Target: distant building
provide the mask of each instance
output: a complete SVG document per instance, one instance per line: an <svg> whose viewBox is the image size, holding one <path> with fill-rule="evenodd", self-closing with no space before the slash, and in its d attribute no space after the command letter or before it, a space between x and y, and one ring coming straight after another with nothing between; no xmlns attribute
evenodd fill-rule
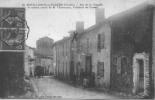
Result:
<svg viewBox="0 0 155 100"><path fill-rule="evenodd" d="M34 70L35 66L35 62L34 64L35 59L34 52L35 49L26 45L25 48L25 75L28 76L34 76L34 71L35 69Z"/></svg>
<svg viewBox="0 0 155 100"><path fill-rule="evenodd" d="M56 77L67 80L71 79L70 78L70 71L71 73L70 69L71 65L70 67L70 46L71 38L69 37L64 37L63 39L54 43L53 50L54 54L53 52L54 56L53 54L54 58L54 62L55 70Z"/></svg>
<svg viewBox="0 0 155 100"><path fill-rule="evenodd" d="M40 38L39 41L38 39L36 43L37 47L35 51L35 66L39 66L43 67L44 72L44 76L45 75L53 74L53 50L52 52L53 39L52 39L48 37L42 37L44 38Z"/></svg>
<svg viewBox="0 0 155 100"><path fill-rule="evenodd" d="M56 55L56 51L55 42L52 47L53 51L53 70L54 68L53 73L54 75L58 74L56 72L56 64L57 66L56 59L57 59Z"/></svg>

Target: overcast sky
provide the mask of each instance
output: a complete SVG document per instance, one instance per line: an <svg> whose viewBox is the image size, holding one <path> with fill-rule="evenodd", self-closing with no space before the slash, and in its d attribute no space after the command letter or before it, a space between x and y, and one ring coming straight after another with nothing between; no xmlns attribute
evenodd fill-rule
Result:
<svg viewBox="0 0 155 100"><path fill-rule="evenodd" d="M30 8L26 7L26 19L28 24L30 28L30 32L28 40L26 41L27 45L34 47L36 47L36 39L37 41L40 37L47 36L51 38L55 41L62 39L64 36L68 36L69 35L68 31L73 30L75 29L75 25L76 21L84 21L84 25L86 29L87 28L95 24L95 13L94 9L86 9L78 8L80 9L75 8L71 9L52 9L42 8L44 9L36 8ZM81 3L101 3L105 9L105 16L108 17L115 14L127 9L128 9L136 5L145 1L147 0L0 0L0 7L22 7L23 4L40 4L47 3L45 4L64 3L76 3L74 4Z"/></svg>

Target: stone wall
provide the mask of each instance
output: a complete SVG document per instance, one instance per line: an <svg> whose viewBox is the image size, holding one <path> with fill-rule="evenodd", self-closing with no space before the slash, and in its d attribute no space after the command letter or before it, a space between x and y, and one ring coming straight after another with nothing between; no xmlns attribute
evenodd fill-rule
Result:
<svg viewBox="0 0 155 100"><path fill-rule="evenodd" d="M19 94L24 92L24 53L20 52L22 53L8 52L1 52L0 55L0 67L1 65L0 70L0 97L4 97L10 95Z"/></svg>
<svg viewBox="0 0 155 100"><path fill-rule="evenodd" d="M54 46L55 50L54 48L55 56L54 54L55 58L55 73L58 78L66 80L69 80L70 76L70 38L65 38L65 39L55 42Z"/></svg>
<svg viewBox="0 0 155 100"><path fill-rule="evenodd" d="M85 68L86 66L85 60L87 59L83 58L89 55L90 55L92 59L91 61L92 71L93 72L95 73L95 85L98 87L104 87L108 88L110 84L110 60L111 42L111 31L109 25L109 23L105 21L101 24L96 26L93 26L89 31L85 30L87 31L81 35L78 39L78 47L79 49L78 54L80 59L79 60L80 64L81 63L82 68L84 68L86 70ZM98 49L98 36L99 34L105 37L100 40L103 41L104 41L104 46L99 52ZM100 62L104 64L101 66L105 67L101 70L104 70L100 73L102 73L102 77L98 72L98 63Z"/></svg>
<svg viewBox="0 0 155 100"><path fill-rule="evenodd" d="M119 14L115 16L112 16L109 20L111 24L112 36L112 51L111 70L111 87L112 89L116 89L122 91L127 91L131 92L133 87L133 74L132 63L133 55L136 53L140 53L145 52L151 55L152 34L152 7L148 6L142 6L144 7L134 8L129 10L125 12ZM119 72L117 72L117 70L122 70ZM123 62L124 56L126 60L124 60Z"/></svg>

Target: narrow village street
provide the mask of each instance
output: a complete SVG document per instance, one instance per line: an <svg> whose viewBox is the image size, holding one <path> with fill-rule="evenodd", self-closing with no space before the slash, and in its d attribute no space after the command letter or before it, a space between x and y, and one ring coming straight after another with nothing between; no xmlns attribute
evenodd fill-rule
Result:
<svg viewBox="0 0 155 100"><path fill-rule="evenodd" d="M131 0L126 0L126 3L122 0L117 0L114 2L110 0L108 2L95 0L92 2L75 0L63 2L57 2L54 0L39 0L36 2L26 2L26 0L21 0L25 2L13 2L13 0L8 0L10 5L4 0L0 0L0 77L0 99L102 99L155 99L154 91L155 87L154 75L155 63L155 0L136 0L139 2L131 2Z"/></svg>
<svg viewBox="0 0 155 100"><path fill-rule="evenodd" d="M61 81L55 79L51 77L45 77L43 78L36 78L31 80L36 93L39 98L67 98L78 99L76 98L81 99L116 99L119 97L116 97L109 95L105 93L100 93L93 91L89 91L85 89L79 87L75 87L71 85L64 83Z"/></svg>

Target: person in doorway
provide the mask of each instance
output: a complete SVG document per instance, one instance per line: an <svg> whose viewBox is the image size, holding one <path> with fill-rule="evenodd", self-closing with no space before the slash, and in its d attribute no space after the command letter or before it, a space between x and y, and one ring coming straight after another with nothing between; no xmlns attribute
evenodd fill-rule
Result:
<svg viewBox="0 0 155 100"><path fill-rule="evenodd" d="M86 76L83 80L83 86L84 88L88 88L89 80Z"/></svg>
<svg viewBox="0 0 155 100"><path fill-rule="evenodd" d="M80 83L82 86L84 77L84 73L83 69L81 69L80 74Z"/></svg>

